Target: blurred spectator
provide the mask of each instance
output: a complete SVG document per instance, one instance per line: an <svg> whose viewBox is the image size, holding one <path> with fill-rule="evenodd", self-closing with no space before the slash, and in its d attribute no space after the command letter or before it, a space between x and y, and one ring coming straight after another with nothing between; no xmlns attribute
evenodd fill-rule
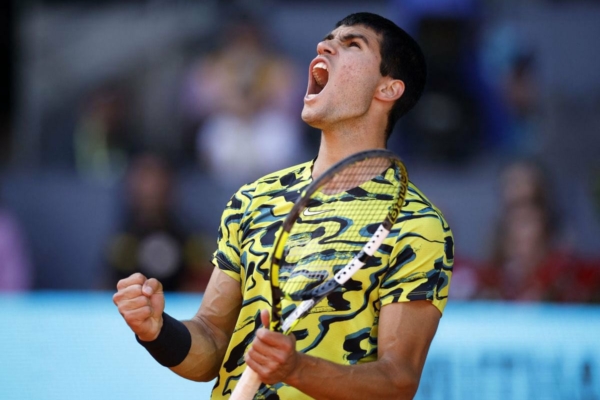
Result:
<svg viewBox="0 0 600 400"><path fill-rule="evenodd" d="M205 243L200 236L193 235L182 226L175 216L173 210L174 183L172 174L166 163L157 156L148 154L140 156L133 161L126 178L127 202L121 227L111 239L108 248L108 260L110 268L112 289L117 281L135 272L140 272L148 277L153 277L161 281L165 291L202 291L206 286L211 270L209 259L209 252L205 248Z"/></svg>
<svg viewBox="0 0 600 400"><path fill-rule="evenodd" d="M304 159L304 142L301 135L300 114L301 99L299 82L295 68L289 60L267 48L267 39L256 22L245 17L235 19L222 36L223 42L221 46L194 66L186 83L184 104L188 118L197 122L195 142L198 162L223 183L235 186Z"/></svg>
<svg viewBox="0 0 600 400"><path fill-rule="evenodd" d="M548 174L541 163L531 158L523 158L512 162L505 166L500 175L500 206L504 209L522 203L533 203L552 212L551 210L554 206L550 200L553 189L548 178Z"/></svg>
<svg viewBox="0 0 600 400"><path fill-rule="evenodd" d="M479 62L481 66L483 86L488 88L489 94L482 98L485 109L487 123L485 127L487 139L498 153L507 157L522 156L536 156L540 154L542 142L538 127L540 114L542 110L540 93L541 89L536 55L532 49L532 45L523 40L523 34L512 20L492 20L486 23L479 50Z"/></svg>
<svg viewBox="0 0 600 400"><path fill-rule="evenodd" d="M18 222L12 214L8 210L4 209L0 206L0 291L21 291L31 289L33 280L30 259L24 237Z"/></svg>
<svg viewBox="0 0 600 400"><path fill-rule="evenodd" d="M84 101L84 105L75 127L74 138L75 165L78 172L88 178L104 181L114 181L119 179L126 170L128 159L133 152L132 137L128 124L126 107L127 103L124 92L124 88L117 84L105 84L92 91Z"/></svg>
<svg viewBox="0 0 600 400"><path fill-rule="evenodd" d="M536 202L523 201L512 204L504 210L496 236L491 265L479 274L479 287L477 296L481 298L512 300L547 301L557 301L571 299L577 293L570 293L570 285L563 279L578 267L577 262L568 251L561 249L555 235L554 222L546 209Z"/></svg>
<svg viewBox="0 0 600 400"><path fill-rule="evenodd" d="M460 262L456 265L457 290L455 298L464 298L525 301L586 302L598 301L597 293L600 289L600 270L591 262L584 260L575 253L560 232L557 213L553 211L548 181L540 164L529 160L522 160L509 165L501 175L501 209L495 234L491 257L485 265L479 267L476 263Z"/></svg>
<svg viewBox="0 0 600 400"><path fill-rule="evenodd" d="M534 66L534 58L532 54L518 54L511 63L504 84L504 98L508 111L508 125L504 140L504 146L511 154L534 155L539 153L541 141L537 136L538 90Z"/></svg>

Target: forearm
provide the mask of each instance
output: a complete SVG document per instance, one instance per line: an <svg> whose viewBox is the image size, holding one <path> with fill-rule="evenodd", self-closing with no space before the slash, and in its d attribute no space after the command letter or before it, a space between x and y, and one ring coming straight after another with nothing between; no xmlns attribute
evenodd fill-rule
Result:
<svg viewBox="0 0 600 400"><path fill-rule="evenodd" d="M289 375L285 382L312 397L322 399L347 399L345 400L370 398L385 399L413 399L418 387L420 377L419 373L406 364L400 365L382 360L353 366L341 365L300 353L298 364L293 373Z"/></svg>
<svg viewBox="0 0 600 400"><path fill-rule="evenodd" d="M169 368L175 373L185 378L196 381L210 381L216 377L227 348L228 339L225 334L212 326L201 318L197 317L193 319L183 322L190 332L192 340L190 349L185 359L179 365Z"/></svg>
<svg viewBox="0 0 600 400"><path fill-rule="evenodd" d="M215 269L203 298L199 311L191 320L183 321L191 336L191 344L188 354L182 362L170 369L181 376L194 381L210 381L216 377L223 360L238 317L242 302L239 283L219 270Z"/></svg>

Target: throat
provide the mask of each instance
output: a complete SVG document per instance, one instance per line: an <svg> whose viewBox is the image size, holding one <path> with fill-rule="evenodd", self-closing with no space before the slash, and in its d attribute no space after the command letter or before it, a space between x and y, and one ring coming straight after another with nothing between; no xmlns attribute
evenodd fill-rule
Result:
<svg viewBox="0 0 600 400"><path fill-rule="evenodd" d="M314 163L312 175L314 180L334 164L351 155L365 150L376 149L386 149L385 136L369 134L365 132L357 130L323 130L321 133L321 138L319 150L317 158Z"/></svg>

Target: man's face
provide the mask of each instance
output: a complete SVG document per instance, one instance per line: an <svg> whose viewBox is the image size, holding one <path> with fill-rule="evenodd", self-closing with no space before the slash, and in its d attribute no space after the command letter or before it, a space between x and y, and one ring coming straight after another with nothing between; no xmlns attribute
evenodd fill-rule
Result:
<svg viewBox="0 0 600 400"><path fill-rule="evenodd" d="M324 129L331 128L334 124L351 120L365 114L371 105L376 90L382 79L380 72L380 66L381 62L379 36L373 31L361 25L354 26L341 26L330 33L317 47L318 56L311 62L309 68L307 93L304 99L304 107L302 113L303 120L315 128Z"/></svg>

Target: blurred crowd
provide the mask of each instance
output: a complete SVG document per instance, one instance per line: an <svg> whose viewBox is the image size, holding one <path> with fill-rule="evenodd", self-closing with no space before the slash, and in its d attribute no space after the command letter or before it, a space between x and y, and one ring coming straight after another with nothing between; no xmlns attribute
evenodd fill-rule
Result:
<svg viewBox="0 0 600 400"><path fill-rule="evenodd" d="M203 238L182 223L174 212L173 206L174 194L173 172L164 160L152 154L143 154L133 160L125 177L126 189L119 225L115 233L109 238L106 250L106 263L110 272L104 289L113 289L117 281L137 272L160 280L165 291L200 291L204 289L210 275L210 269L208 265L209 256Z"/></svg>
<svg viewBox="0 0 600 400"><path fill-rule="evenodd" d="M569 222L563 220L564 213L554 204L550 178L541 164L532 159L522 159L508 164L501 173L499 179L499 195L501 202L487 259L479 262L458 257L455 261L451 294L456 299L567 302L590 303L600 303L600 260L585 258L578 254L565 226Z"/></svg>
<svg viewBox="0 0 600 400"><path fill-rule="evenodd" d="M220 46L202 57L192 65L185 82L183 97L183 108L186 125L192 128L193 145L197 162L220 181L233 187L247 182L265 174L302 161L307 156L299 119L301 91L300 81L294 62L267 47L268 37L258 23L246 17L233 18L220 37Z"/></svg>
<svg viewBox="0 0 600 400"><path fill-rule="evenodd" d="M303 124L299 118L305 84L302 65L273 44L273 33L251 13L233 13L228 8L226 16L201 49L190 52L169 101L173 106L173 145L155 144L144 135L135 106L135 88L126 77L101 81L77 96L80 106L61 128L60 140L50 133L47 168L59 166L73 172L83 181L106 185L123 185L116 200L119 209L112 233L105 238L99 258L103 268L96 289L112 289L119 279L137 271L161 280L168 291L201 291L205 288L211 270L210 257L216 242L216 228L195 225L178 211L177 178L183 170L204 176L232 193L241 184L281 168L313 157L318 134ZM539 96L535 53L524 47L508 53L498 62L499 54L485 55L478 34L478 15L472 2L464 1L469 12L419 15L404 21L422 44L429 59L429 87L419 107L399 124L389 146L411 162L428 161L450 168L466 165L479 157L497 157L504 167L494 178L498 187L496 223L483 258L465 257L462 253L458 242L450 297L461 300L492 300L600 303L600 260L578 253L565 204L557 200L552 173L541 159ZM28 237L15 213L3 202L0 190L0 291L24 291L38 288ZM413 2L390 1L398 15Z"/></svg>

